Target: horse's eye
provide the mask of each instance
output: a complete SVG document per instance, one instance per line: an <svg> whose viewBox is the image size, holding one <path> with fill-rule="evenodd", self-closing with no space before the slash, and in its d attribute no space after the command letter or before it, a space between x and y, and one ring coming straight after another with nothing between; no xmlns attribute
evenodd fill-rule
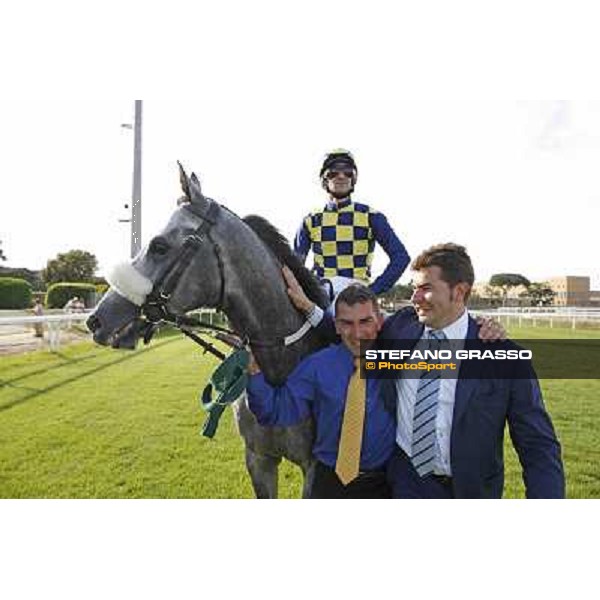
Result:
<svg viewBox="0 0 600 600"><path fill-rule="evenodd" d="M169 244L162 238L156 238L151 241L149 249L152 254L163 255L167 254L170 248Z"/></svg>

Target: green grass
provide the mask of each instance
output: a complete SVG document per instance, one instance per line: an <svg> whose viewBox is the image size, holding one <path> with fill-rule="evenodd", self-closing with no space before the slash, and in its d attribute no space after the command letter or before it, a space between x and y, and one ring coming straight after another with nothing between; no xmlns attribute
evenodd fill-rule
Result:
<svg viewBox="0 0 600 600"><path fill-rule="evenodd" d="M230 409L225 412L213 441L198 435L205 416L198 403L198 395L217 360L207 355L203 356L190 341L173 336L155 340L150 347L132 353L101 348L86 342L65 347L60 353L39 352L0 359L0 498L246 498L254 496L244 464L243 444L235 429ZM544 396L563 447L569 497L600 498L600 433L598 429L600 380L542 380ZM506 497L524 496L518 462L507 435ZM280 475L280 496L299 497L301 480L298 468L284 462ZM573 330L531 328L511 331L515 338L546 338L573 337ZM598 331L577 332L578 337L600 337Z"/></svg>
<svg viewBox="0 0 600 600"><path fill-rule="evenodd" d="M567 480L567 496L573 498L600 498L600 401L600 372L599 379L579 380L567 380L549 379L540 381L546 406L551 416L562 447ZM584 329L533 327L510 327L510 335L516 339L600 339L600 330ZM506 478L505 497L524 497L524 491L518 459L507 434L506 445Z"/></svg>
<svg viewBox="0 0 600 600"><path fill-rule="evenodd" d="M198 403L198 394L217 360L203 355L188 340L173 337L156 341L148 348L134 353L101 348L86 342L64 348L59 354L37 352L23 356L2 358L0 372L0 498L241 498L254 496L245 470L241 437L237 436L230 409L224 414L215 438L210 440L199 435L205 415ZM280 474L281 496L296 497L300 494L300 476L295 467L286 464Z"/></svg>

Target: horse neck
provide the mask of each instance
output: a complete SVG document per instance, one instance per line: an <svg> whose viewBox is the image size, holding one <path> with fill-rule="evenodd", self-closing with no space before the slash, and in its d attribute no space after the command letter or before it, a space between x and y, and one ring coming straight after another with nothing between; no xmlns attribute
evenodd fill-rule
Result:
<svg viewBox="0 0 600 600"><path fill-rule="evenodd" d="M291 304L283 278L280 265L269 250L262 243L258 244L253 233L244 244L236 244L237 251L230 251L224 266L227 274L224 311L235 329L249 340L253 352L267 380L273 383L281 383L296 365L302 357L318 348L320 344L317 336L312 329L300 340L289 346L284 346L283 339L299 330L305 322L304 318Z"/></svg>
<svg viewBox="0 0 600 600"><path fill-rule="evenodd" d="M298 331L304 323L304 319L291 305L285 288L272 278L268 284L261 283L262 293L258 297L245 293L233 294L226 313L236 330L248 339L254 355L268 381L277 384L282 382L298 363L301 358L320 346L315 332L311 330L298 341L288 346L284 345L284 338Z"/></svg>

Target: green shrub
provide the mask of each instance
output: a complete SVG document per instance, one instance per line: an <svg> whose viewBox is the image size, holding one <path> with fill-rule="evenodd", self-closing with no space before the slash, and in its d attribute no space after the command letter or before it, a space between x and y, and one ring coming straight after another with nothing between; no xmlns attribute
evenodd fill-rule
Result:
<svg viewBox="0 0 600 600"><path fill-rule="evenodd" d="M33 291L41 291L45 290L45 286L41 278L41 275L39 271L34 271L24 268L15 268L0 266L0 277L7 277L27 280L26 281L32 286Z"/></svg>
<svg viewBox="0 0 600 600"><path fill-rule="evenodd" d="M99 298L105 294L108 290L110 286L106 283L107 284L101 283L96 283L95 286L97 297Z"/></svg>
<svg viewBox="0 0 600 600"><path fill-rule="evenodd" d="M49 286L46 297L46 304L48 308L63 308L68 301L75 296L77 296L84 301L86 308L93 306L96 290L95 284L77 283L57 283Z"/></svg>
<svg viewBox="0 0 600 600"><path fill-rule="evenodd" d="M3 277L0 280L0 309L22 309L31 307L32 297L32 292L31 285L23 279Z"/></svg>

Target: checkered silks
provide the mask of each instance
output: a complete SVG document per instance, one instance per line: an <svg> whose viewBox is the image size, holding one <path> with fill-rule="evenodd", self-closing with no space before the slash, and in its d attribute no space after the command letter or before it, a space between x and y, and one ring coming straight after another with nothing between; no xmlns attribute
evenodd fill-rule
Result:
<svg viewBox="0 0 600 600"><path fill-rule="evenodd" d="M370 216L371 212L368 206L356 203L352 203L338 210L325 210L312 213L304 220L311 240L311 246L314 256L314 270L319 277L328 278L339 276L356 279L368 282L370 276L375 242L370 225Z"/></svg>

